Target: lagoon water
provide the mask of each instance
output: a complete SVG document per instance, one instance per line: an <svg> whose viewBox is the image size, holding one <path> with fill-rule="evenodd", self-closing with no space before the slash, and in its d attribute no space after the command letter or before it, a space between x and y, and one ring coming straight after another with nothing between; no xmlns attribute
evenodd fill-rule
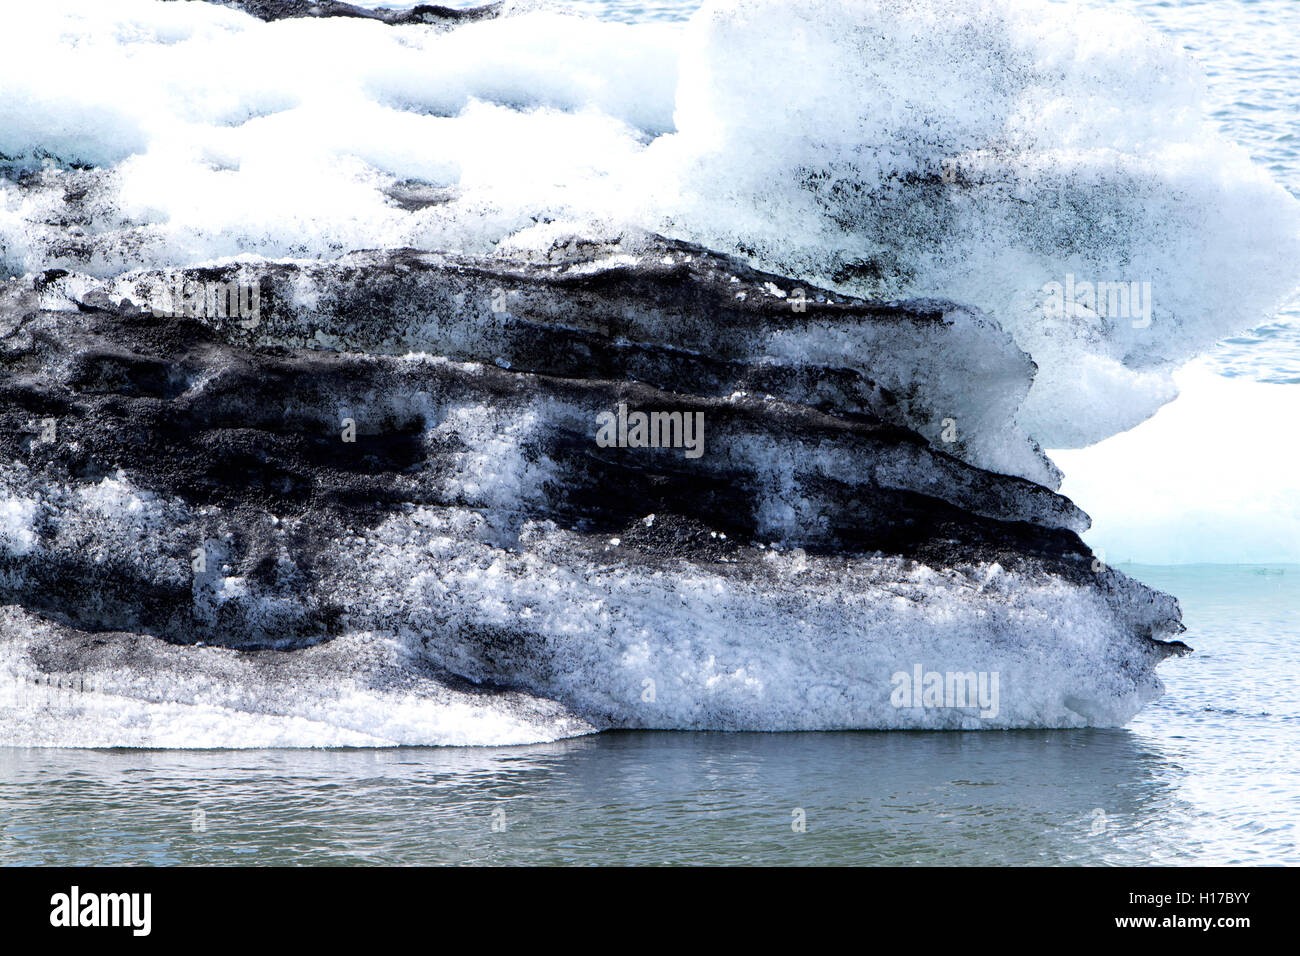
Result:
<svg viewBox="0 0 1300 956"><path fill-rule="evenodd" d="M1123 729L1037 732L760 734L615 733L523 748L229 751L106 751L0 748L0 864L624 863L1027 864L1300 864L1300 565L1120 565L1126 573L1180 597L1194 654L1161 667L1168 692ZM1178 39L1205 64L1217 119L1292 191L1300 195L1300 69L1293 43L1300 34L1300 4L1289 0L1114 0ZM1220 375L1300 387L1300 311L1293 303L1267 324L1222 344L1207 363ZM697 4L671 1L583 0L572 4L613 20L684 19ZM1100 519L1098 502L1080 502Z"/></svg>

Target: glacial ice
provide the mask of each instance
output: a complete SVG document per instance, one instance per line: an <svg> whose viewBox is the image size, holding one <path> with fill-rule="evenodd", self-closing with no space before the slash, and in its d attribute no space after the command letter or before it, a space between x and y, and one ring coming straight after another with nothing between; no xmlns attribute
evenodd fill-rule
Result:
<svg viewBox="0 0 1300 956"><path fill-rule="evenodd" d="M878 0L739 0L707 5L691 20L682 47L675 133L658 139L646 150L671 171L666 232L745 254L770 270L878 298L939 295L981 308L1009 332L1040 368L1017 419L1035 439L1053 448L1084 447L1139 423L1176 395L1170 372L1227 334L1259 324L1300 285L1300 203L1218 132L1203 106L1203 76L1185 52L1130 15L1044 0ZM1106 306L1054 314L1043 289L1072 279L1082 282L1150 282L1152 315L1109 314Z"/></svg>
<svg viewBox="0 0 1300 956"><path fill-rule="evenodd" d="M613 364L647 384L724 395L743 390L874 417L916 431L939 450L998 473L1020 476L1054 489L1060 473L1013 420L1033 379L1034 366L1001 329L975 310L939 300L883 305L792 284L780 276L755 272L706 250L627 231L609 245L563 234L532 231L501 249L490 272L476 259L433 254L352 254L327 263L285 265L268 270L252 264L218 270L227 282L250 287L267 280L268 312L249 337L256 344L398 354L419 352L557 374L588 375L598 363ZM130 272L107 285L76 275L45 284L42 296L48 308L68 307L97 298L152 308L175 297L161 286L161 272Z"/></svg>
<svg viewBox="0 0 1300 956"><path fill-rule="evenodd" d="M59 746L499 744L551 739L615 726L785 730L1120 725L1161 690L1155 667L1181 650L1176 602L1110 569L1080 538L1089 519L1057 489L1062 474L1042 452L1104 441L1148 418L1190 379L1176 369L1222 335L1249 326L1297 285L1300 205L1220 135L1202 109L1201 78L1191 59L1136 21L1110 12L1031 0L712 0L687 25L600 23L532 3L456 24L303 17L268 22L216 3L65 0L16 6L0 39L0 740ZM1165 445L1135 454L1126 434L1087 462L1063 450L1064 489L1103 514L1093 540L1114 559L1132 556L1118 524L1164 526L1116 483L1129 461L1158 476L1175 457ZM598 448L594 418L622 402L705 414L707 454ZM260 321L151 315L149 283L179 276L258 284ZM924 670L998 673L1002 698L995 718L890 701L891 675ZM1086 299L1054 312L1050 283L1150 283L1150 323ZM76 671L111 687L48 707L27 693L41 676Z"/></svg>
<svg viewBox="0 0 1300 956"><path fill-rule="evenodd" d="M3 284L0 384L16 401L0 414L0 489L8 547L0 549L0 598L50 622L39 640L25 616L0 630L17 676L73 670L109 679L145 716L87 731L80 710L11 714L16 740L170 745L183 727L197 745L220 745L221 713L234 743L503 743L615 727L744 729L1046 727L1121 724L1159 692L1158 662L1182 651L1176 602L1096 562L1078 536L1088 518L1041 483L980 468L896 420L870 382L894 376L924 390L933 373L906 338L923 330L940 356L955 343L986 343L1021 387L1032 370L994 326L951 321L935 303L810 302L800 315L741 262L648 236L635 246L589 244L582 255L477 259L404 251L358 254L327 263L247 264L185 271L183 281L257 281L264 294L258 323L152 312L146 291L171 275L134 273L111 280L55 274ZM705 455L695 460L676 448L603 448L595 440L599 413L622 405L704 414ZM891 678L915 668L998 676L1000 694L993 709L897 707ZM839 354L761 346L775 328L780 342L831 317L851 343L879 328L914 329L846 374ZM54 440L27 426L54 400L61 403ZM365 687L332 717L339 685ZM283 673L303 686L300 696L279 690Z"/></svg>

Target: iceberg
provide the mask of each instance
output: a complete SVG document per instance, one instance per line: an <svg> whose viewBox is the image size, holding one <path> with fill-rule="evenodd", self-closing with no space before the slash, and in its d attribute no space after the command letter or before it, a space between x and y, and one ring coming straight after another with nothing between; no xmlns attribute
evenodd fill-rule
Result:
<svg viewBox="0 0 1300 956"><path fill-rule="evenodd" d="M329 262L271 262L97 277L54 271L4 284L0 384L6 393L0 591L14 609L3 630L14 680L74 672L103 688L58 711L10 712L10 740L166 745L182 726L203 725L189 745L252 742L435 744L525 742L614 727L724 729L1059 727L1121 724L1160 691L1155 665L1183 650L1176 602L1099 563L1079 537L1088 517L1041 482L980 467L988 447L924 431L948 407L958 435L1028 388L1034 367L999 328L973 310L935 301L872 303L811 287L794 303L780 278L683 242L642 234L621 243L568 240L548 253L474 258L405 250L357 253ZM922 663L958 674L995 675L999 706L897 704L892 677ZM668 443L599 442L601 417L634 409L674 411L701 421L699 455ZM119 724L83 721L117 697L129 700ZM1043 455L1022 436L1013 448L1025 467L1043 467ZM191 298L160 308L154 297L180 288ZM198 294L255 284L257 296ZM950 363L953 354L979 358L973 369ZM257 315L224 314L256 301Z"/></svg>
<svg viewBox="0 0 1300 956"><path fill-rule="evenodd" d="M0 53L0 741L49 746L356 746L520 744L618 728L760 730L1041 728L1121 725L1163 690L1156 666L1185 651L1177 601L1118 572L1081 540L1091 524L1044 447L1069 453L1135 427L1176 396L1179 368L1221 336L1251 325L1297 286L1300 205L1212 126L1190 57L1130 17L1035 0L709 1L684 25L603 23L533 3L389 11L304 0L51 2L10 10ZM1081 473L1084 492L1104 503L1115 483Z"/></svg>

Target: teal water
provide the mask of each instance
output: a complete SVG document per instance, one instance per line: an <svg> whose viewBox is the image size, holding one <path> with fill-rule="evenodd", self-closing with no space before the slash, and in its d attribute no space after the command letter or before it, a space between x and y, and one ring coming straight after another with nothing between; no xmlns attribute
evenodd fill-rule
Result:
<svg viewBox="0 0 1300 956"><path fill-rule="evenodd" d="M570 863L575 864L1300 864L1300 702L1295 674L1300 673L1300 565L1265 567L1125 567L1124 571L1182 596L1194 654L1161 667L1169 691L1124 729L1039 732L748 734L698 733L615 733L525 748L292 751L99 751L0 749L0 864L440 864ZM793 828L801 809L807 829Z"/></svg>

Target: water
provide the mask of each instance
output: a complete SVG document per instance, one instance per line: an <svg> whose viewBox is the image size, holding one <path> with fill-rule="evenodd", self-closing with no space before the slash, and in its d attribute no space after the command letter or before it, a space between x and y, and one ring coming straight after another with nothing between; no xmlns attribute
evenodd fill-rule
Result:
<svg viewBox="0 0 1300 956"><path fill-rule="evenodd" d="M97 751L0 749L0 864L289 863L547 863L1132 864L1155 863L1300 864L1300 694L1300 566L1123 566L1134 577L1180 596L1195 654L1161 667L1169 691L1124 729L1070 732L758 734L616 733L527 748L300 751ZM1300 73L1293 41L1300 35L1300 5L1291 0L1114 0L1176 38L1205 64L1215 118L1291 191L1300 195ZM1300 302L1261 327L1223 343L1211 359L1220 374L1300 384ZM574 0L573 5L619 20L682 20L697 6L691 1ZM806 814L806 833L791 829L798 809Z"/></svg>
<svg viewBox="0 0 1300 956"><path fill-rule="evenodd" d="M524 748L293 751L101 751L0 749L0 865L68 862L91 864L763 863L886 864L1300 864L1300 761L1296 747L1300 718L1294 674L1300 671L1300 567L1128 567L1125 571L1183 596L1194 655L1161 668L1170 691L1125 729L1048 732L750 734L694 733L616 733ZM792 829L797 809L805 812L806 833Z"/></svg>

